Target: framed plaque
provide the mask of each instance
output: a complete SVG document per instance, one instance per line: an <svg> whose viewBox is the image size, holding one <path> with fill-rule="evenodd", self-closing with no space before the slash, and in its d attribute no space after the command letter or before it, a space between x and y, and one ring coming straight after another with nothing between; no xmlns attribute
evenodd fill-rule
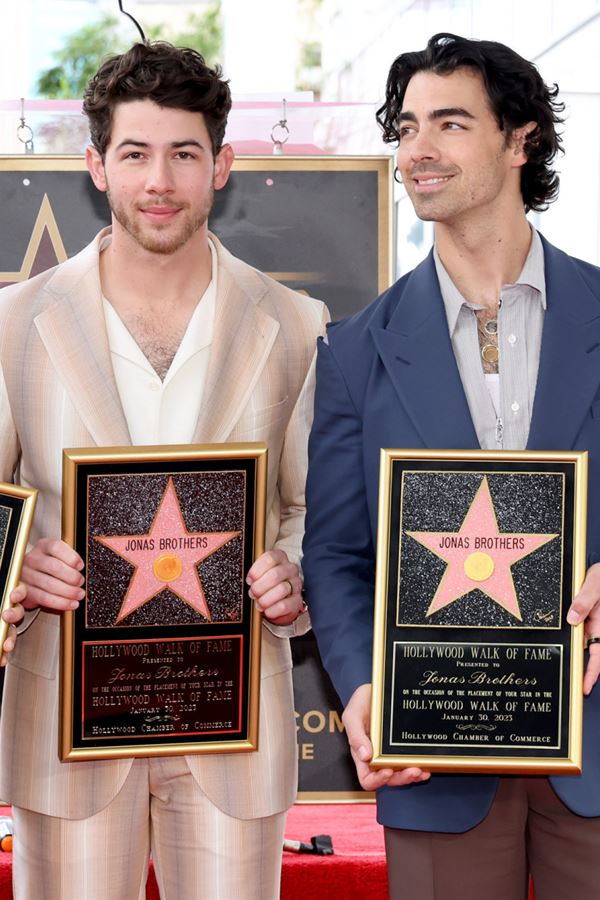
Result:
<svg viewBox="0 0 600 900"><path fill-rule="evenodd" d="M37 499L37 490L6 483L0 483L0 614L10 606L10 593L18 584L23 560L26 550ZM0 618L0 652L10 626Z"/></svg>
<svg viewBox="0 0 600 900"><path fill-rule="evenodd" d="M583 647L583 624L571 628L565 615L584 578L587 486L587 453L381 450L374 651L372 733L375 766L417 766L433 771L524 773L577 773L581 770Z"/></svg>
<svg viewBox="0 0 600 900"><path fill-rule="evenodd" d="M84 559L85 597L77 610L63 615L61 639L61 687L60 758L68 760L257 750L260 671L260 615L248 593L245 574L264 548L267 449L262 443L131 448L127 447L64 450L63 467L63 537Z"/></svg>

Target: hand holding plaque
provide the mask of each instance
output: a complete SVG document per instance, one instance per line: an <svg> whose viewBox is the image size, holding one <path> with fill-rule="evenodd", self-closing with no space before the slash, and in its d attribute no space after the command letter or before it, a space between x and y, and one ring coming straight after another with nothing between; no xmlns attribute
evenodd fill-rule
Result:
<svg viewBox="0 0 600 900"><path fill-rule="evenodd" d="M447 771L578 772L581 764L582 672L582 627L572 632L565 615L584 575L586 455L581 453L382 451L374 665L373 721L374 765L412 766Z"/></svg>

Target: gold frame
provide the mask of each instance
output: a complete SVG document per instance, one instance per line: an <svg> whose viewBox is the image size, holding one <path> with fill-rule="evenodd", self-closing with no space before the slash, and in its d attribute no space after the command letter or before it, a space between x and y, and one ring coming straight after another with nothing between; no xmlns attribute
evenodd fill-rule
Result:
<svg viewBox="0 0 600 900"><path fill-rule="evenodd" d="M15 542L10 550L11 556L7 576L0 595L0 654L10 626L1 618L1 614L12 605L10 601L10 594L19 582L22 565L27 546L37 501L38 490L7 483L0 483L0 505L2 505L2 497L6 496L16 498L23 501L20 510L18 528ZM0 550L0 564L3 560L6 548L6 542Z"/></svg>
<svg viewBox="0 0 600 900"><path fill-rule="evenodd" d="M376 797L375 793L371 791L303 791L298 793L295 803L299 805L306 804L338 804L375 803Z"/></svg>
<svg viewBox="0 0 600 900"><path fill-rule="evenodd" d="M259 155L236 157L231 171L261 171L268 168L283 171L373 171L377 173L378 191L378 227L379 231L378 254L378 293L384 292L393 281L393 228L393 193L391 189L393 172L393 157L384 155L362 156L347 155L343 156L276 156ZM86 171L85 158L80 154L66 155L0 155L0 172L7 171L33 172L38 171ZM29 271L45 225L47 227L60 262L66 260L67 256L46 196L44 196L20 272L0 272L0 281L20 281L29 277ZM301 273L277 272L266 272L276 280L282 281Z"/></svg>
<svg viewBox="0 0 600 900"><path fill-rule="evenodd" d="M382 752L383 738L383 715L388 596L388 575L391 509L392 465L395 460L438 460L475 462L549 462L574 464L573 504L573 530L572 596L576 594L584 580L586 568L587 471L588 452L481 451L382 449L380 453L380 468L376 572L371 737L374 752L372 762L373 768L417 766L429 771L517 774L579 774L581 770L583 700L582 683L584 667L583 637L584 623L571 628L570 654L571 664L568 757L477 757L472 755L390 754Z"/></svg>
<svg viewBox="0 0 600 900"><path fill-rule="evenodd" d="M185 755L193 753L246 752L258 750L259 728L261 634L262 614L251 604L249 676L246 688L248 695L248 738L243 740L154 744L150 747L132 745L87 749L73 748L73 699L75 612L66 611L61 618L59 755L62 760L109 759L136 757ZM62 536L66 543L75 548L77 520L77 466L81 464L192 462L200 460L229 460L254 458L256 462L254 502L254 540L252 554L253 561L264 552L265 543L267 474L267 447L263 442L233 443L225 444L180 445L135 447L116 447L65 449L63 453L63 491Z"/></svg>

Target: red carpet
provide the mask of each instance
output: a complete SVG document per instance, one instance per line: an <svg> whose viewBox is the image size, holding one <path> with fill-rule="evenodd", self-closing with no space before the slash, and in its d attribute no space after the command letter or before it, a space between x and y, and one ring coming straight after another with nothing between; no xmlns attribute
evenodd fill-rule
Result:
<svg viewBox="0 0 600 900"><path fill-rule="evenodd" d="M341 900L388 900L382 828L375 824L375 809L373 804L337 804L333 805L297 805L288 814L286 837L308 843L313 835L324 833L332 836L335 854L329 858L285 852L282 879L282 900ZM12 854L0 852L0 900L12 900L11 875ZM147 890L147 900L160 900L153 871L150 871ZM0 815L10 815L10 809L0 807Z"/></svg>
<svg viewBox="0 0 600 900"><path fill-rule="evenodd" d="M282 876L282 900L376 900L388 900L383 833L383 829L375 823L375 804L327 804L323 805L297 805L291 809L287 819L286 837L309 842L311 836L324 833L332 836L334 856L322 857L285 852Z"/></svg>
<svg viewBox="0 0 600 900"><path fill-rule="evenodd" d="M334 804L330 805L297 805L289 812L285 837L309 843L313 834L329 834L333 839L334 856L322 857L284 852L281 900L388 900L383 835L383 830L376 824L374 804ZM12 854L0 852L0 900L12 900L11 875ZM151 870L147 890L147 900L160 900L153 871ZM9 809L0 807L0 815L11 814Z"/></svg>

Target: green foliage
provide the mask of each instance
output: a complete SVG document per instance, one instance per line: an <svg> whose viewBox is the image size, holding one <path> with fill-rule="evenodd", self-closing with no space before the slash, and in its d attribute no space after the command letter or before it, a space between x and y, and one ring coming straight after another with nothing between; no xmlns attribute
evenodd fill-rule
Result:
<svg viewBox="0 0 600 900"><path fill-rule="evenodd" d="M302 68L312 68L321 67L322 63L322 52L321 43L316 41L312 41L307 43L302 44L300 48L300 59L299 63Z"/></svg>
<svg viewBox="0 0 600 900"><path fill-rule="evenodd" d="M37 95L51 99L81 98L89 80L107 56L125 51L132 44L131 25L128 19L105 15L93 23L83 26L66 37L63 47L54 53L55 65L40 73L36 87ZM149 40L166 39L177 46L191 47L201 53L209 65L213 65L220 57L222 46L222 29L219 0L215 0L204 12L188 15L183 31L178 32L161 23L143 28Z"/></svg>
<svg viewBox="0 0 600 900"><path fill-rule="evenodd" d="M202 13L193 13L188 15L184 29L180 32L166 38L177 46L193 48L202 54L208 65L212 66L220 60L222 53L222 44L223 40L222 25L220 15L220 3L215 3Z"/></svg>
<svg viewBox="0 0 600 900"><path fill-rule="evenodd" d="M119 52L127 47L127 39L123 36L119 21L115 17L106 15L94 23L86 25L66 37L64 47L54 54L56 65L42 72L39 77L37 85L37 94L49 98L76 98L82 96L86 84L95 72L103 58L114 52Z"/></svg>

